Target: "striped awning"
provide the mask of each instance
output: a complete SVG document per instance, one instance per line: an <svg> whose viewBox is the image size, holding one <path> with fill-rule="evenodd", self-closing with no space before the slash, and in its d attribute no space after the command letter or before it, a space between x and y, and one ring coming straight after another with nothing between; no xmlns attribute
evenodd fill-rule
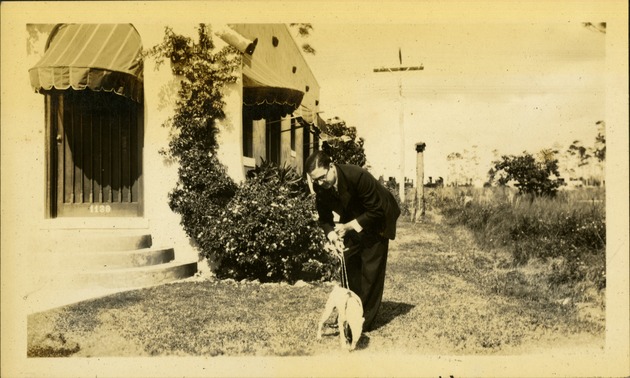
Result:
<svg viewBox="0 0 630 378"><path fill-rule="evenodd" d="M77 90L90 89L94 91L114 92L138 102L142 101L143 91L143 67L141 38L135 28L130 24L59 24L53 29L47 42L44 56L29 72L31 84L36 92L53 89L64 90L71 88Z"/></svg>
<svg viewBox="0 0 630 378"><path fill-rule="evenodd" d="M262 60L254 60L250 55L243 54L243 101L244 105L252 114L255 119L262 118L269 119L272 117L281 117L294 112L300 105L304 96L304 92L298 89L283 76L271 67L270 67Z"/></svg>

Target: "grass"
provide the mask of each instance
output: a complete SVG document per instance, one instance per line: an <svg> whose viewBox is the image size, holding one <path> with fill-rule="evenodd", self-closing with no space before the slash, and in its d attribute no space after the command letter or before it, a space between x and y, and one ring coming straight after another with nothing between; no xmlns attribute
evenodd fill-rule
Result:
<svg viewBox="0 0 630 378"><path fill-rule="evenodd" d="M436 214L429 212L424 222L415 224L400 220L398 238L391 243L384 299L374 330L362 336L355 352L434 354L520 354L534 349L581 345L602 347L604 342L604 310L601 301L580 302L566 301L564 294L543 283L549 268L547 264L530 264L516 268L510 264L510 253L499 249L481 250L471 233L462 227L448 225ZM315 340L316 324L331 288L331 283L292 285L198 279L126 292L30 315L28 319L28 357L64 356L309 356L341 353L336 329L328 329L322 341Z"/></svg>
<svg viewBox="0 0 630 378"><path fill-rule="evenodd" d="M296 287L227 281L214 281L184 282L122 293L35 315L28 322L35 324L53 324L57 333L74 336L82 347L78 355L88 356L118 354L128 351L142 355L284 355L309 353L307 349L300 348L301 340L314 338L315 327L308 328L301 325L314 323L317 310L324 307L321 299L326 297L326 287ZM103 350L105 339L113 335L120 343L114 350ZM36 349L29 347L30 354L37 354ZM91 335L103 335L100 340ZM280 318L275 314L284 314Z"/></svg>
<svg viewBox="0 0 630 378"><path fill-rule="evenodd" d="M474 233L477 242L485 251L503 247L511 253L511 263L522 266L533 260L540 260L553 269L547 277L554 286L572 287L582 291L582 285L592 286L600 290L606 288L605 266L606 229L605 208L605 191L600 188L594 188L562 192L554 198L517 196L508 188L461 189L449 188L430 192L428 197L433 204L440 207L451 223L464 225Z"/></svg>

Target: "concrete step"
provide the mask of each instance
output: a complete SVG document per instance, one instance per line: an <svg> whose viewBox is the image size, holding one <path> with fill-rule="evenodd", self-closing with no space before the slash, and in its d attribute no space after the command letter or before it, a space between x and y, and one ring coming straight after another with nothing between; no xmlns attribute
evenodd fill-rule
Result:
<svg viewBox="0 0 630 378"><path fill-rule="evenodd" d="M171 262L154 265L138 267L117 269L109 269L105 270L99 269L92 270L68 271L62 272L63 276L58 276L54 285L61 288L138 288L157 285L191 277L197 272L197 262L189 262L171 261Z"/></svg>
<svg viewBox="0 0 630 378"><path fill-rule="evenodd" d="M29 314L43 311L83 301L127 291L164 284L193 276L197 270L197 263L176 263L172 262L168 264L163 264L159 266L165 269L160 272L150 269L140 272L131 268L132 273L120 278L118 274L105 278L103 272L86 276L85 273L63 277L67 282L61 283L58 276L56 282L42 282L24 298L26 302L26 309Z"/></svg>
<svg viewBox="0 0 630 378"><path fill-rule="evenodd" d="M32 311L85 299L112 292L135 289L163 284L194 276L198 270L197 261L183 260L175 260L175 252L173 248L160 248L152 247L152 237L148 234L131 233L123 230L81 230L72 229L51 231L41 242L42 248L33 255L40 272L34 276L32 287L28 288L29 305Z"/></svg>
<svg viewBox="0 0 630 378"><path fill-rule="evenodd" d="M98 286L115 288L151 286L166 283L193 276L197 271L197 262L170 262L168 263L151 266L135 268L118 269L110 271L85 272L78 276L86 281L84 283Z"/></svg>
<svg viewBox="0 0 630 378"><path fill-rule="evenodd" d="M109 270L113 269L137 267L161 264L174 260L175 256L173 248L145 248L136 250L122 251L103 251L93 252L89 251L62 253L57 254L58 264L65 270L72 270L87 269L91 270L98 269Z"/></svg>
<svg viewBox="0 0 630 378"><path fill-rule="evenodd" d="M59 231L49 237L45 242L47 252L100 252L123 251L150 248L152 245L152 239L150 234L124 234L109 231L103 232L95 232L93 231L83 232L73 230L69 231Z"/></svg>

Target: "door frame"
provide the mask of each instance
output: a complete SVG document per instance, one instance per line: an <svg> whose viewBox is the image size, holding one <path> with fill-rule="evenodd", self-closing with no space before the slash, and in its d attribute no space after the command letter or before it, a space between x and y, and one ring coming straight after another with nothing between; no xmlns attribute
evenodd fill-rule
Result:
<svg viewBox="0 0 630 378"><path fill-rule="evenodd" d="M65 188L59 186L59 150L58 146L59 124L63 121L64 113L58 109L63 109L64 91L52 90L44 93L45 101L45 209L44 217L47 219L60 218L72 218L74 215L60 216L58 191ZM135 153L140 160L138 167L137 191L138 201L133 207L134 210L120 210L111 215L109 214L107 204L96 203L92 206L85 203L76 206L89 206L91 212L78 216L88 218L123 217L143 217L145 197L144 192L144 158L143 154L144 148L144 105L132 102L136 106L137 122L137 131L138 145ZM61 139L66 139L64 134Z"/></svg>

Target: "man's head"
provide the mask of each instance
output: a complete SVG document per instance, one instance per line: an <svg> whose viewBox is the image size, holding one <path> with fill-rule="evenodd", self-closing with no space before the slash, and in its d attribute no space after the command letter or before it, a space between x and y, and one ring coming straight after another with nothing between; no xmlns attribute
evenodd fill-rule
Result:
<svg viewBox="0 0 630 378"><path fill-rule="evenodd" d="M337 173L330 157L322 151L316 151L308 157L305 163L305 168L313 183L323 188L328 189L335 185L337 180Z"/></svg>

